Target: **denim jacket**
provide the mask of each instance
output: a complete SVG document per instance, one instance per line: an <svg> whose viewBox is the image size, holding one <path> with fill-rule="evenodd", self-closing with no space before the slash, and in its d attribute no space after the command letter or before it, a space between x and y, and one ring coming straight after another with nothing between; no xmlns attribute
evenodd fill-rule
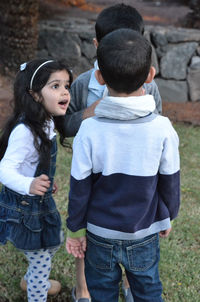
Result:
<svg viewBox="0 0 200 302"><path fill-rule="evenodd" d="M51 182L50 187L44 196L34 195L33 196L20 194L11 190L4 185L0 194L0 243L5 244L8 240L13 243L16 248L25 251L32 251L44 248L52 248L61 245L61 219L54 200L52 196L53 182L56 166L56 158L57 150L56 137L52 138L51 157L49 171L42 170L40 162L38 165L34 177L36 177L42 174L47 174Z"/></svg>

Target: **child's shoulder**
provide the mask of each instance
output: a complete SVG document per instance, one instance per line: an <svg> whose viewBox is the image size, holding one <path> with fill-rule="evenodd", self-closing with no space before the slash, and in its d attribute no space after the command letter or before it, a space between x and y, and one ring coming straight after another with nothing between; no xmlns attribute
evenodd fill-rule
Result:
<svg viewBox="0 0 200 302"><path fill-rule="evenodd" d="M172 124L168 117L162 115L156 114L155 113L156 118L155 120L157 124L157 126L170 127L172 126Z"/></svg>
<svg viewBox="0 0 200 302"><path fill-rule="evenodd" d="M161 115L157 115L155 121L156 122L155 127L159 133L163 136L167 136L167 137L171 135L174 135L176 132L175 128L174 128L172 123L169 118Z"/></svg>
<svg viewBox="0 0 200 302"><path fill-rule="evenodd" d="M73 86L78 83L83 82L87 82L87 81L89 82L92 72L94 69L91 69L85 72L80 74L75 80L72 84L72 86Z"/></svg>
<svg viewBox="0 0 200 302"><path fill-rule="evenodd" d="M17 132L22 131L26 133L28 133L29 132L30 134L30 128L25 124L22 122L21 122L15 126L12 131L16 131Z"/></svg>
<svg viewBox="0 0 200 302"><path fill-rule="evenodd" d="M95 116L91 116L93 117L90 117L82 121L80 129L81 128L84 130L89 130L93 131L93 128L96 124L97 118ZM88 127L93 127L89 129L88 128Z"/></svg>
<svg viewBox="0 0 200 302"><path fill-rule="evenodd" d="M90 135L96 134L96 132L98 128L97 129L97 125L96 120L98 119L94 116L92 117L90 117L82 121L81 125L78 131L76 136L83 136L81 137L88 136L92 136Z"/></svg>
<svg viewBox="0 0 200 302"><path fill-rule="evenodd" d="M10 138L15 137L19 138L23 138L27 137L28 138L32 137L32 133L29 127L24 124L25 123L21 123L17 125L16 125L12 131L10 137Z"/></svg>
<svg viewBox="0 0 200 302"><path fill-rule="evenodd" d="M147 94L152 94L150 92L153 90L158 89L158 87L155 81L153 79L152 82L148 83L144 83L144 85L143 85Z"/></svg>

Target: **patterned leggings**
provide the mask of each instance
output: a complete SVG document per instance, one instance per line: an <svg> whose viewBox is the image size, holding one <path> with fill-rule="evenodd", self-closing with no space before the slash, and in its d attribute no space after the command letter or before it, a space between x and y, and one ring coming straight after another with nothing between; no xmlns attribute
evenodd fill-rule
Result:
<svg viewBox="0 0 200 302"><path fill-rule="evenodd" d="M43 249L33 252L25 252L25 255L28 260L29 264L29 266L27 272L24 277L24 278L27 282L27 290L28 302L40 302L44 301L45 302L47 299L47 294L49 287L50 289L50 285L49 281L48 281L51 269L51 261L54 255L58 249L58 246L57 248L51 249L46 249L48 250Z"/></svg>

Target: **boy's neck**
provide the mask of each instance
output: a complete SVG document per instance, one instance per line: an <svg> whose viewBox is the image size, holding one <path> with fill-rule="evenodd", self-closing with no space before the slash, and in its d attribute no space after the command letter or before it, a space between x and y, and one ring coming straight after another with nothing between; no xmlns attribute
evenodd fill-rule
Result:
<svg viewBox="0 0 200 302"><path fill-rule="evenodd" d="M121 92L123 93L121 93L114 91L112 88L108 87L109 95L113 97L126 97L137 96L141 96L145 95L145 91L143 87L141 87L137 90L128 94L126 93Z"/></svg>

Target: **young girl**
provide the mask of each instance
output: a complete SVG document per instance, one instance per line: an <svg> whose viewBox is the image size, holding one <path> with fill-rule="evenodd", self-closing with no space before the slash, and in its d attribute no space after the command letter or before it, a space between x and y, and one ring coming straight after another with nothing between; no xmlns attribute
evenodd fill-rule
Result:
<svg viewBox="0 0 200 302"><path fill-rule="evenodd" d="M53 182L56 165L56 134L54 131L54 124L53 117L65 115L70 99L69 89L72 82L72 74L63 61L37 59L21 65L14 84L14 110L3 131L0 140L0 181L3 185L0 195L0 243L5 244L8 240L12 242L16 248L23 251L29 263L28 269L20 284L22 289L27 290L28 302L47 301L47 293L51 294L55 294L59 292L61 287L58 281L48 279L50 274L52 257L58 249L63 240L61 229L61 220L54 200L51 194L58 189Z"/></svg>

